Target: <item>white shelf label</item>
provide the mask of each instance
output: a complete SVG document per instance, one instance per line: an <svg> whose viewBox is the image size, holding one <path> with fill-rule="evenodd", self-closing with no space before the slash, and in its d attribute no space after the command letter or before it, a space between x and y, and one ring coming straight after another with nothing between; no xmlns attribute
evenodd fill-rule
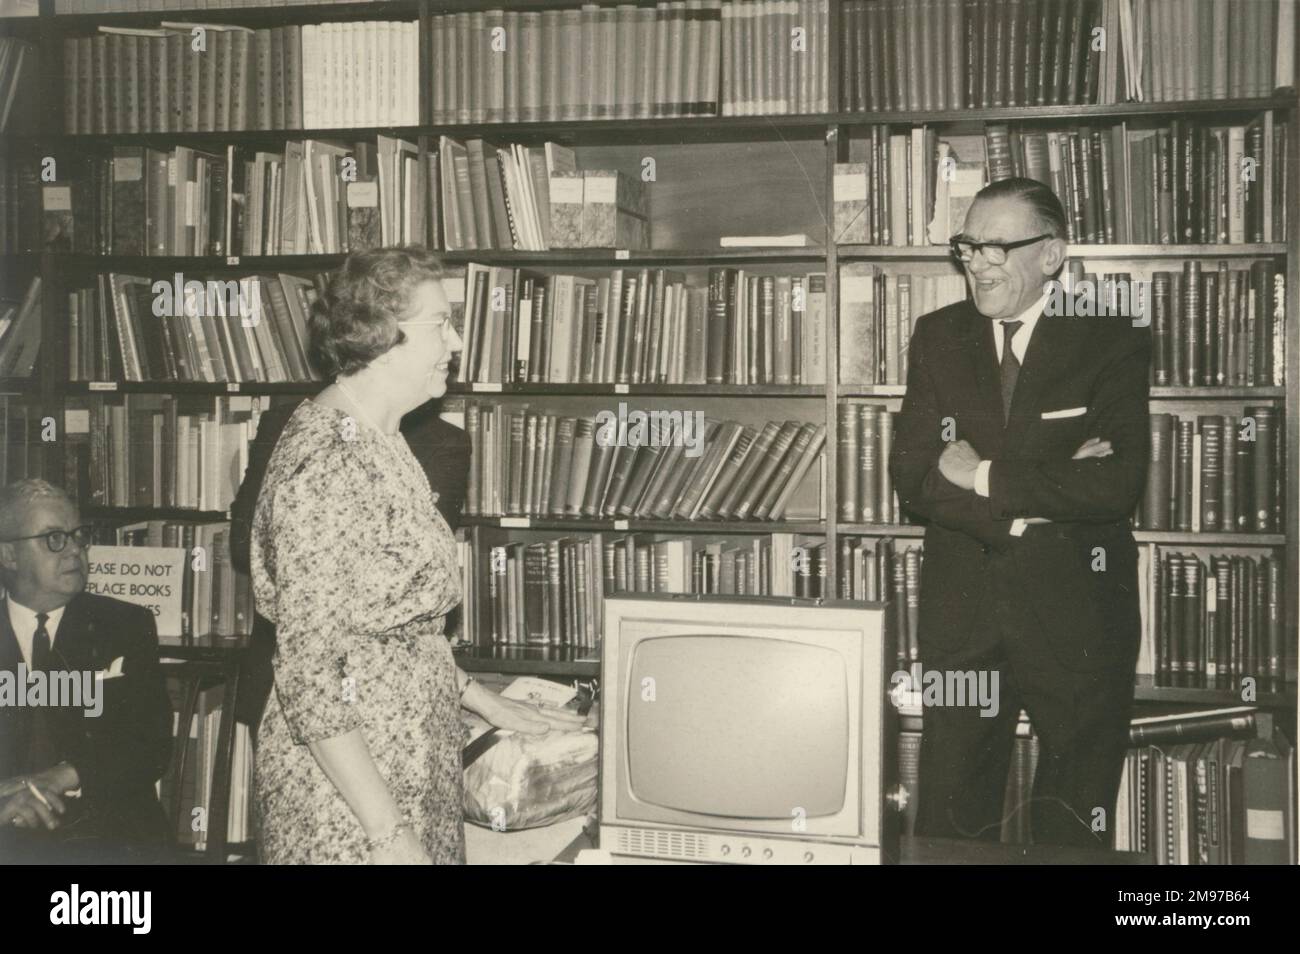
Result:
<svg viewBox="0 0 1300 954"><path fill-rule="evenodd" d="M527 517L500 517L500 526L504 528L526 528L531 526L531 518Z"/></svg>
<svg viewBox="0 0 1300 954"><path fill-rule="evenodd" d="M110 392L117 391L117 382L99 382L93 381L88 384L89 391L105 391Z"/></svg>
<svg viewBox="0 0 1300 954"><path fill-rule="evenodd" d="M629 394L630 392L628 384L614 384L614 394Z"/></svg>
<svg viewBox="0 0 1300 954"><path fill-rule="evenodd" d="M229 266L238 266L240 263L240 256L226 256L226 264Z"/></svg>
<svg viewBox="0 0 1300 954"><path fill-rule="evenodd" d="M628 519L614 519L614 530L630 530L630 524Z"/></svg>
<svg viewBox="0 0 1300 954"><path fill-rule="evenodd" d="M43 211L51 212L72 211L72 205L71 186L45 186L43 190Z"/></svg>
<svg viewBox="0 0 1300 954"><path fill-rule="evenodd" d="M88 409L66 409L65 414L65 434L90 434L90 414Z"/></svg>
<svg viewBox="0 0 1300 954"><path fill-rule="evenodd" d="M474 382L471 386L473 392L478 393L501 393L503 389L502 383L494 383Z"/></svg>
<svg viewBox="0 0 1300 954"><path fill-rule="evenodd" d="M229 393L238 393L240 390L240 383L236 382L226 382L226 391Z"/></svg>
<svg viewBox="0 0 1300 954"><path fill-rule="evenodd" d="M626 249L616 249L614 253L614 258L617 260L628 260L630 257L630 251Z"/></svg>

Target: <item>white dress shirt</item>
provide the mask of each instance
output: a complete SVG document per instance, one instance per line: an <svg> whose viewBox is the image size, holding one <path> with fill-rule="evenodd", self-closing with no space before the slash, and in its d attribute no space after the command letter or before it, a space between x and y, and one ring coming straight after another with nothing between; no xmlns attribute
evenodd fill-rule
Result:
<svg viewBox="0 0 1300 954"><path fill-rule="evenodd" d="M25 663L30 668L32 664L32 651L34 635L38 625L37 612L17 602L10 596L6 596L5 600L10 623L19 645ZM49 635L51 648L53 648L61 618L66 607L60 607L49 612L45 625Z"/></svg>
<svg viewBox="0 0 1300 954"><path fill-rule="evenodd" d="M1051 293L1045 294L1014 319L995 319L994 338L999 366L1002 359L1003 351L1004 333L1001 326L1008 321L1019 321L1023 324L1011 337L1011 348L1018 361L1022 366L1037 323L1042 316ZM989 498L989 473L992 461L984 460L977 467L975 478L975 489L978 496ZM1023 519L1017 518L1013 523L1010 531L1013 536L1023 535L1026 525Z"/></svg>

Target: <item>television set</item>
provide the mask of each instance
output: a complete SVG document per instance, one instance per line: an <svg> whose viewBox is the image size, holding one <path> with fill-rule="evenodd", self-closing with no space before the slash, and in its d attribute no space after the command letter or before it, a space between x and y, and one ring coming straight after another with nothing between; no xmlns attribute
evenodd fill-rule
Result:
<svg viewBox="0 0 1300 954"><path fill-rule="evenodd" d="M883 795L896 778L887 680L888 615L883 604L803 599L674 595L608 597L602 657L599 853L613 861L767 864L875 864L897 861L898 813Z"/></svg>

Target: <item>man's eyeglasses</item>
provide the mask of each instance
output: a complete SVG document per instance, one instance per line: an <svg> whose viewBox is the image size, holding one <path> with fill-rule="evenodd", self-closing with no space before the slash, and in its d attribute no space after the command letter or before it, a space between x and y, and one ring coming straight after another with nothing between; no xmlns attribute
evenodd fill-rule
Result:
<svg viewBox="0 0 1300 954"><path fill-rule="evenodd" d="M1010 251L1037 243L1055 237L1049 234L1042 234L1034 237L1012 242L975 242L961 235L950 238L949 245L954 255L963 263L971 262L976 252L982 251L986 262L991 265L1004 264Z"/></svg>
<svg viewBox="0 0 1300 954"><path fill-rule="evenodd" d="M64 550L69 540L73 541L79 548L86 549L92 544L93 527L89 525L83 525L70 531L56 530L45 533L0 541L10 543L26 540L43 538L50 552L58 553Z"/></svg>

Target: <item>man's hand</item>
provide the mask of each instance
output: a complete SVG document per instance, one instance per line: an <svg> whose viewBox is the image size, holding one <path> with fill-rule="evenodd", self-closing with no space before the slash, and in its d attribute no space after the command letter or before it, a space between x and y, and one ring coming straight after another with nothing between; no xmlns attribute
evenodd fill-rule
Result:
<svg viewBox="0 0 1300 954"><path fill-rule="evenodd" d="M59 795L33 778L21 788L0 802L0 824L29 829L44 828L50 830L57 829L67 808Z"/></svg>
<svg viewBox="0 0 1300 954"><path fill-rule="evenodd" d="M945 479L963 489L974 491L976 472L981 460L978 453L965 439L947 444L938 462L940 472Z"/></svg>

